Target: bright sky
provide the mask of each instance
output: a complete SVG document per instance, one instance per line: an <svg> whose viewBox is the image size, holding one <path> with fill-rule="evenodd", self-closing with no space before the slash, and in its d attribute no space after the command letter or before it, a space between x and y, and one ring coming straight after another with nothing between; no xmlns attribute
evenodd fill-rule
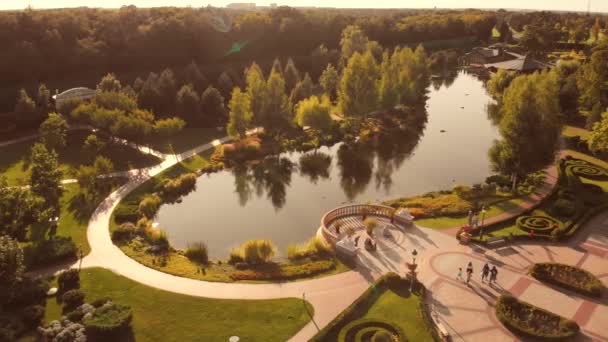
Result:
<svg viewBox="0 0 608 342"><path fill-rule="evenodd" d="M29 5L35 8L53 8L85 6L92 7L118 8L122 6L131 4L141 7L176 6L186 6L199 7L209 5L222 7L231 2L255 2L259 5L267 5L271 2L275 2L279 5L301 6L336 7L363 8L431 8L435 7L442 8L511 8L545 10L556 10L587 11L587 0L376 0L372 2L368 0L293 0L286 1L274 0L264 0L260 3L253 0L0 0L0 9L23 9ZM608 0L591 0L591 11L598 12L608 12Z"/></svg>

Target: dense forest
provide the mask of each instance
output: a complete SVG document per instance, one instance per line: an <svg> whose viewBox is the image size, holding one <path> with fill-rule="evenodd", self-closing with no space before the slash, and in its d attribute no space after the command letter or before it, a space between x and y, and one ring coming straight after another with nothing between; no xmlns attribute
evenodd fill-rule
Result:
<svg viewBox="0 0 608 342"><path fill-rule="evenodd" d="M605 30L608 22L605 18L568 13L535 12L531 13L496 12L472 10L461 11L403 10L395 11L367 10L313 9L301 10L287 7L251 12L212 8L157 8L141 9L134 6L126 6L116 10L82 8L49 10L0 11L0 42L4 48L0 53L2 82L0 86L0 113L12 112L22 87L34 98L41 82L52 93L78 86L93 87L103 75L113 71L122 82L136 88L152 76L152 82L167 68L171 68L179 85L192 83L200 94L210 84L219 89L227 102L232 85L244 85L243 70L254 61L267 73L276 57L286 63L290 57L299 70L316 80L329 63L336 65L340 58L339 47L342 31L349 25L358 25L369 39L386 48L406 45L413 48L423 42L426 48L442 48L441 44L434 46L428 42L459 41L487 41L498 31L502 40L510 41L514 34L521 34L524 45L531 50L541 50L558 41L579 41Z"/></svg>

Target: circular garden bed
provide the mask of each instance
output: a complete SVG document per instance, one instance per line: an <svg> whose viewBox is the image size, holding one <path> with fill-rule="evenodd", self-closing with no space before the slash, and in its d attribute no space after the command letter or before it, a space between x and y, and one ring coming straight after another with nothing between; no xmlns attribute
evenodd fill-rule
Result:
<svg viewBox="0 0 608 342"><path fill-rule="evenodd" d="M608 170L596 165L594 165L585 161L576 159L571 159L566 162L567 173L570 173L576 176L596 180L608 180Z"/></svg>
<svg viewBox="0 0 608 342"><path fill-rule="evenodd" d="M382 321L375 319L360 319L352 322L343 327L338 337L338 342L382 342L403 341L407 341L405 335L397 325L386 321Z"/></svg>
<svg viewBox="0 0 608 342"><path fill-rule="evenodd" d="M563 224L559 221L551 217L545 216L531 216L525 215L519 217L516 222L517 227L527 232L534 232L535 234L548 235L554 230L561 228Z"/></svg>
<svg viewBox="0 0 608 342"><path fill-rule="evenodd" d="M537 263L532 266L529 273L538 280L549 283L592 297L601 297L603 291L605 287L599 279L589 272L580 268L568 265L556 263Z"/></svg>
<svg viewBox="0 0 608 342"><path fill-rule="evenodd" d="M534 340L560 340L570 338L577 334L580 329L577 323L553 313L534 306L528 303L519 300L509 295L503 295L498 300L496 304L496 317L509 329L518 334Z"/></svg>

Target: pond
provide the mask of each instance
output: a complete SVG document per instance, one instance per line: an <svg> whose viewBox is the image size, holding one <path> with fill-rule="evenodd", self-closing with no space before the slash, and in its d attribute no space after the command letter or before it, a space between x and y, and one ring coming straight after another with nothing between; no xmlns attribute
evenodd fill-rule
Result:
<svg viewBox="0 0 608 342"><path fill-rule="evenodd" d="M486 106L491 100L478 76L459 71L447 79L434 80L428 94L426 123L413 134L405 134L391 141L394 145L386 151L380 150L341 148L342 143L305 153L286 153L274 158L268 158L255 167L241 170L228 170L198 177L196 190L184 197L182 203L162 206L157 217L160 227L166 230L171 244L177 248L186 248L187 244L199 241L207 242L211 257L226 257L231 249L249 239L270 239L277 245L279 255L284 255L287 245L306 241L313 236L319 227L321 216L332 208L349 203L375 201L451 188L457 184L469 184L481 182L491 174L487 152L499 132L486 115Z"/></svg>

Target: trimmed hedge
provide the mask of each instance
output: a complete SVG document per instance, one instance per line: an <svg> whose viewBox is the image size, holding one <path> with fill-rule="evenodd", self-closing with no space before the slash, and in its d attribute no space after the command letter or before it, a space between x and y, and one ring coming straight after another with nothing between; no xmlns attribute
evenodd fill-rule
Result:
<svg viewBox="0 0 608 342"><path fill-rule="evenodd" d="M291 280L301 278L309 277L335 269L336 265L333 260L323 260L297 265L282 266L270 269L261 268L257 270L256 269L237 271L233 272L230 276L234 281L245 280Z"/></svg>
<svg viewBox="0 0 608 342"><path fill-rule="evenodd" d="M538 263L531 266L529 273L535 278L541 281L546 282L585 295L598 298L601 297L602 292L605 288L602 282L591 273L583 269L573 266L557 263Z"/></svg>
<svg viewBox="0 0 608 342"><path fill-rule="evenodd" d="M127 306L111 303L98 308L90 318L85 319L84 324L87 335L98 337L110 337L114 335L122 333L128 329L129 329L132 319L133 314L131 308Z"/></svg>
<svg viewBox="0 0 608 342"><path fill-rule="evenodd" d="M351 322L342 328L338 337L338 342L365 341L371 341L373 336L380 332L386 332L394 337L397 337L399 342L407 342L408 340L402 329L395 324L386 320L372 319L360 319Z"/></svg>
<svg viewBox="0 0 608 342"><path fill-rule="evenodd" d="M68 312L83 304L85 299L85 293L78 289L74 289L66 292L62 295L62 299L64 312Z"/></svg>
<svg viewBox="0 0 608 342"><path fill-rule="evenodd" d="M67 291L80 288L80 283L79 274L77 270L73 269L69 269L59 274L58 279L58 299Z"/></svg>
<svg viewBox="0 0 608 342"><path fill-rule="evenodd" d="M120 224L124 223L129 222L133 223L138 221L139 215L139 209L138 204L126 203L120 203L114 212L114 219L116 223Z"/></svg>
<svg viewBox="0 0 608 342"><path fill-rule="evenodd" d="M495 310L497 318L508 328L512 331L528 338L532 338L538 340L561 340L570 338L577 334L580 329L577 323L545 310L534 306L528 303L521 301L510 295L503 295L497 299ZM529 319L531 314L533 315L532 320Z"/></svg>
<svg viewBox="0 0 608 342"><path fill-rule="evenodd" d="M562 227L562 223L554 218L546 216L537 216L521 215L516 220L516 224L518 228L527 232L531 232L543 234L549 234L552 230L558 229Z"/></svg>

